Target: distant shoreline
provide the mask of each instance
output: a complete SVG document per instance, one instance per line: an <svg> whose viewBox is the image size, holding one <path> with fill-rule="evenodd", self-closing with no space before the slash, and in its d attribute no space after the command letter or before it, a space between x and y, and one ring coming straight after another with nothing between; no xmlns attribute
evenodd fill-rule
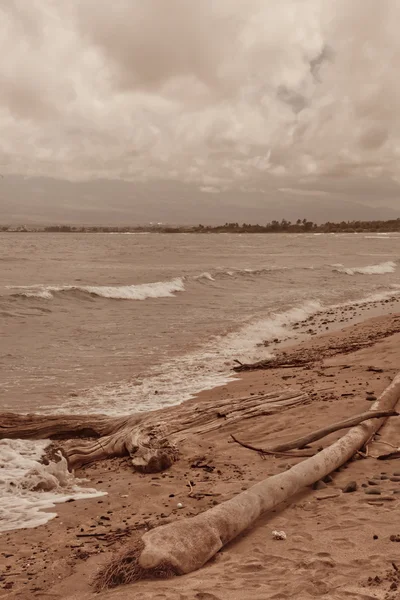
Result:
<svg viewBox="0 0 400 600"><path fill-rule="evenodd" d="M292 233L296 234L304 233L400 233L400 218L383 221L355 221L327 222L320 225L306 219L298 220L294 223L285 220L268 222L266 225L229 223L214 226L208 225L181 226L161 225L127 226L85 226L63 225L32 226L22 225L0 225L0 233L126 233L198 233L202 234L217 233Z"/></svg>

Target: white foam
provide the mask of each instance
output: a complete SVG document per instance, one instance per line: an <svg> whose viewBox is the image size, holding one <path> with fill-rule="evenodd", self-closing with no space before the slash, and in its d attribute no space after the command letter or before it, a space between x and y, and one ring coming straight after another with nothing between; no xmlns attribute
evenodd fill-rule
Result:
<svg viewBox="0 0 400 600"><path fill-rule="evenodd" d="M234 276L245 276L262 275L272 273L272 272L288 270L288 267L280 266L265 266L267 267L253 268L238 268L222 269L217 272L217 276L222 276L227 275L231 277Z"/></svg>
<svg viewBox="0 0 400 600"><path fill-rule="evenodd" d="M43 285L24 286L24 287L15 286L7 289L18 289L17 295L28 297L35 297L45 299L52 299L55 293L60 292L79 291L110 299L133 300L144 300L148 298L159 298L172 297L175 293L184 291L185 289L183 278L176 278L172 280L142 284L122 286L83 286L61 285L57 286Z"/></svg>
<svg viewBox="0 0 400 600"><path fill-rule="evenodd" d="M362 274L371 275L377 275L392 273L396 270L396 263L392 261L389 261L374 265L368 265L363 267L359 267L347 268L340 263L332 265L334 271L347 274L348 275Z"/></svg>
<svg viewBox="0 0 400 600"><path fill-rule="evenodd" d="M214 338L207 344L195 352L167 361L152 369L149 375L134 383L123 383L119 385L109 385L92 388L83 395L67 402L56 410L49 408L49 412L67 413L72 412L96 413L101 412L112 415L131 413L133 409L138 412L151 410L180 403L194 397L198 392L226 384L237 378L232 369L233 360L238 358L243 362L252 362L269 358L274 355L262 345L264 341L272 341L276 338L294 339L299 335L293 326L318 313L348 306L360 306L389 299L400 294L400 285L393 284L390 289L374 293L360 299L333 305L323 306L318 300L310 301L281 313L272 314L267 318L248 322L239 330Z"/></svg>
<svg viewBox="0 0 400 600"><path fill-rule="evenodd" d="M293 338L298 334L290 327L323 309L319 301L312 301L281 313L271 314L268 318L249 322L240 329L213 339L199 350L166 362L152 369L148 376L134 385L126 383L117 386L113 385L100 386L90 389L86 394L67 402L56 410L49 409L49 412L69 413L68 412L102 413L116 415L132 412L132 408L138 412L178 404L193 397L196 393L222 385L237 378L231 369L234 358L250 362L268 358L273 355L261 344L265 341L271 341L277 338Z"/></svg>
<svg viewBox="0 0 400 600"><path fill-rule="evenodd" d="M208 272L204 272L199 275L193 277L194 280L201 280L203 279L211 281L215 281L214 277Z"/></svg>
<svg viewBox="0 0 400 600"><path fill-rule="evenodd" d="M50 442L49 440L33 441L2 439L0 443L0 532L16 529L35 527L44 524L55 517L56 513L42 511L70 499L79 499L106 495L91 488L83 488L79 486L84 480L75 479L74 475L68 472L66 460L60 454L58 463L51 461L47 466L38 462Z"/></svg>
<svg viewBox="0 0 400 600"><path fill-rule="evenodd" d="M116 299L139 300L143 300L149 298L158 298L171 297L177 292L182 292L186 289L182 278L177 278L169 281L127 286L119 286L115 287L109 286L86 286L75 288L84 291L106 298Z"/></svg>
<svg viewBox="0 0 400 600"><path fill-rule="evenodd" d="M202 280L215 281L216 278L222 278L225 276L233 277L234 276L241 276L260 275L268 273L272 271L284 269L284 267L265 267L256 269L252 268L245 268L241 269L237 268L228 268L230 269L218 268L213 273L208 272L204 272L191 278L195 281Z"/></svg>
<svg viewBox="0 0 400 600"><path fill-rule="evenodd" d="M44 289L42 290L35 291L29 292L30 291L21 292L17 295L25 296L23 297L29 297L45 299L50 299L54 298L52 292L48 289Z"/></svg>

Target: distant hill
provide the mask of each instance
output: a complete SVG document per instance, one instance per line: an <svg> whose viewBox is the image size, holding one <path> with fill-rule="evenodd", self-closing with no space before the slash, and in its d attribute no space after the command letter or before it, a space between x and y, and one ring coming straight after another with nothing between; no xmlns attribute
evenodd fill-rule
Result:
<svg viewBox="0 0 400 600"><path fill-rule="evenodd" d="M107 225L132 225L156 222L187 225L200 223L213 225L226 222L265 223L272 220L306 218L318 223L329 221L354 220L380 220L400 217L400 203L397 198L397 186L390 186L380 190L377 184L364 183L364 189L343 189L337 184L329 183L329 191L320 192L315 184L307 188L296 186L293 180L288 187L254 191L236 189L214 193L213 187L203 190L191 184L170 181L134 182L103 180L72 182L47 178L26 178L19 176L6 176L0 180L0 224L34 224Z"/></svg>

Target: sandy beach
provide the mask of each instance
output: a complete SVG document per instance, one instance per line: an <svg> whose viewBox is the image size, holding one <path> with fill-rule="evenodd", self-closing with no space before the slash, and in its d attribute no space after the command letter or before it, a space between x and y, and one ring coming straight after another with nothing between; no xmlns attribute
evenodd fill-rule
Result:
<svg viewBox="0 0 400 600"><path fill-rule="evenodd" d="M400 82L396 68L400 58L400 0L114 0L0 0L0 125L0 600L400 600Z"/></svg>
<svg viewBox="0 0 400 600"><path fill-rule="evenodd" d="M76 475L88 479L88 485L108 493L102 497L57 505L57 517L43 526L4 533L0 538L1 563L0 598L20 599L77 600L93 598L161 600L191 599L204 600L247 599L307 599L321 596L331 599L376 599L395 600L400 592L400 544L389 538L400 534L400 464L398 460L377 461L374 457L398 446L400 424L394 419L389 420L368 450L369 458L353 461L333 474L331 480L315 489L307 488L284 504L260 518L255 527L226 547L202 569L189 575L164 581L147 581L95 595L90 583L97 570L132 537L158 525L196 514L230 498L259 480L287 469L301 459L260 455L233 442L229 434L260 448L299 435L370 409L372 397L378 396L398 372L400 361L400 314L377 316L349 325L353 313L349 310L341 325L344 329L322 333L325 326L313 319L301 327L314 327L318 335L282 350L288 356L309 356L313 365L244 372L236 382L201 393L191 402L200 404L205 401L241 397L285 389L300 390L309 394L309 402L278 414L249 419L235 426L222 426L218 431L199 437L187 438L180 450L180 459L165 472L154 475L134 473L127 459L110 459L84 468ZM315 447L325 446L344 432L337 432L316 443ZM287 540L273 540L272 530L285 531ZM351 482L357 482L356 492L344 494L343 490ZM368 315L379 311L377 306L365 311ZM357 310L357 320L367 316ZM336 313L332 318L337 323L341 322ZM398 310L396 300L390 309Z"/></svg>

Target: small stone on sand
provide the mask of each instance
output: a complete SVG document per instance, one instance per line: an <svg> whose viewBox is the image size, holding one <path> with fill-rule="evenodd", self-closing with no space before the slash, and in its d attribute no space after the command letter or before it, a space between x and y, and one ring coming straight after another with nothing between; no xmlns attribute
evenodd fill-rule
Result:
<svg viewBox="0 0 400 600"><path fill-rule="evenodd" d="M348 483L347 483L343 489L343 493L351 493L356 491L358 487L357 482L353 481L352 481Z"/></svg>

